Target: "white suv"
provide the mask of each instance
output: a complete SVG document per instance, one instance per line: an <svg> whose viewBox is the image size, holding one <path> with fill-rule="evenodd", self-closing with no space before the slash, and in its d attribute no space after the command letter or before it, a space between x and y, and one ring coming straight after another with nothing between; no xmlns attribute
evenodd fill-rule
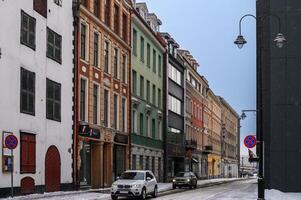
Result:
<svg viewBox="0 0 301 200"><path fill-rule="evenodd" d="M116 178L119 179L113 183L111 189L111 196L112 200L117 200L119 196L128 197L139 197L139 199L145 200L147 196L147 195L151 195L154 197L156 197L158 193L158 188L156 179L154 175L151 171L147 170L126 170L120 177Z"/></svg>

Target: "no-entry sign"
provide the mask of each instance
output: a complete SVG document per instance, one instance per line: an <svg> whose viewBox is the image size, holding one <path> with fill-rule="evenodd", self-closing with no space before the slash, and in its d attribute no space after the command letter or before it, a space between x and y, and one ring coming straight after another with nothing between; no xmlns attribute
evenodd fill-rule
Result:
<svg viewBox="0 0 301 200"><path fill-rule="evenodd" d="M249 135L245 137L244 141L244 145L248 148L252 148L256 146L256 137L253 135Z"/></svg>

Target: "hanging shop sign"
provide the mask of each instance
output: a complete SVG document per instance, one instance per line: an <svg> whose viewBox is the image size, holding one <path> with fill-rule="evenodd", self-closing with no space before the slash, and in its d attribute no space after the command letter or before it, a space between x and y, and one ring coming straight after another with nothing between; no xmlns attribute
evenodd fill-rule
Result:
<svg viewBox="0 0 301 200"><path fill-rule="evenodd" d="M128 135L127 135L116 133L114 138L114 142L118 143L127 144L128 144Z"/></svg>
<svg viewBox="0 0 301 200"><path fill-rule="evenodd" d="M89 125L80 125L79 130L79 135L83 137L93 138L96 139L100 139L100 130L95 128L89 127Z"/></svg>

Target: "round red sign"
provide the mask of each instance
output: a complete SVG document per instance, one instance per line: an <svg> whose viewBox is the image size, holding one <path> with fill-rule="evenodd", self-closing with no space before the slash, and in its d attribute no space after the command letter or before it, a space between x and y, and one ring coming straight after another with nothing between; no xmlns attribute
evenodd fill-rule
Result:
<svg viewBox="0 0 301 200"><path fill-rule="evenodd" d="M244 145L248 148L252 148L256 146L256 137L253 135L249 135L245 137L244 141Z"/></svg>
<svg viewBox="0 0 301 200"><path fill-rule="evenodd" d="M18 140L16 136L12 134L8 135L5 139L5 146L9 149L14 149L16 148L18 144Z"/></svg>

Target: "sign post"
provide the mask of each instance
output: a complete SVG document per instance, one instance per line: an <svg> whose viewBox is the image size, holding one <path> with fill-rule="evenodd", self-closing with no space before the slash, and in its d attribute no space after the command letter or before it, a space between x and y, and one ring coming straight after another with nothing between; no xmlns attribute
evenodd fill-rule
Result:
<svg viewBox="0 0 301 200"><path fill-rule="evenodd" d="M14 195L13 188L13 180L14 166L13 149L15 149L16 148L18 144L18 140L16 136L12 134L10 134L6 136L5 141L5 146L9 149L11 150L11 197L15 196Z"/></svg>

